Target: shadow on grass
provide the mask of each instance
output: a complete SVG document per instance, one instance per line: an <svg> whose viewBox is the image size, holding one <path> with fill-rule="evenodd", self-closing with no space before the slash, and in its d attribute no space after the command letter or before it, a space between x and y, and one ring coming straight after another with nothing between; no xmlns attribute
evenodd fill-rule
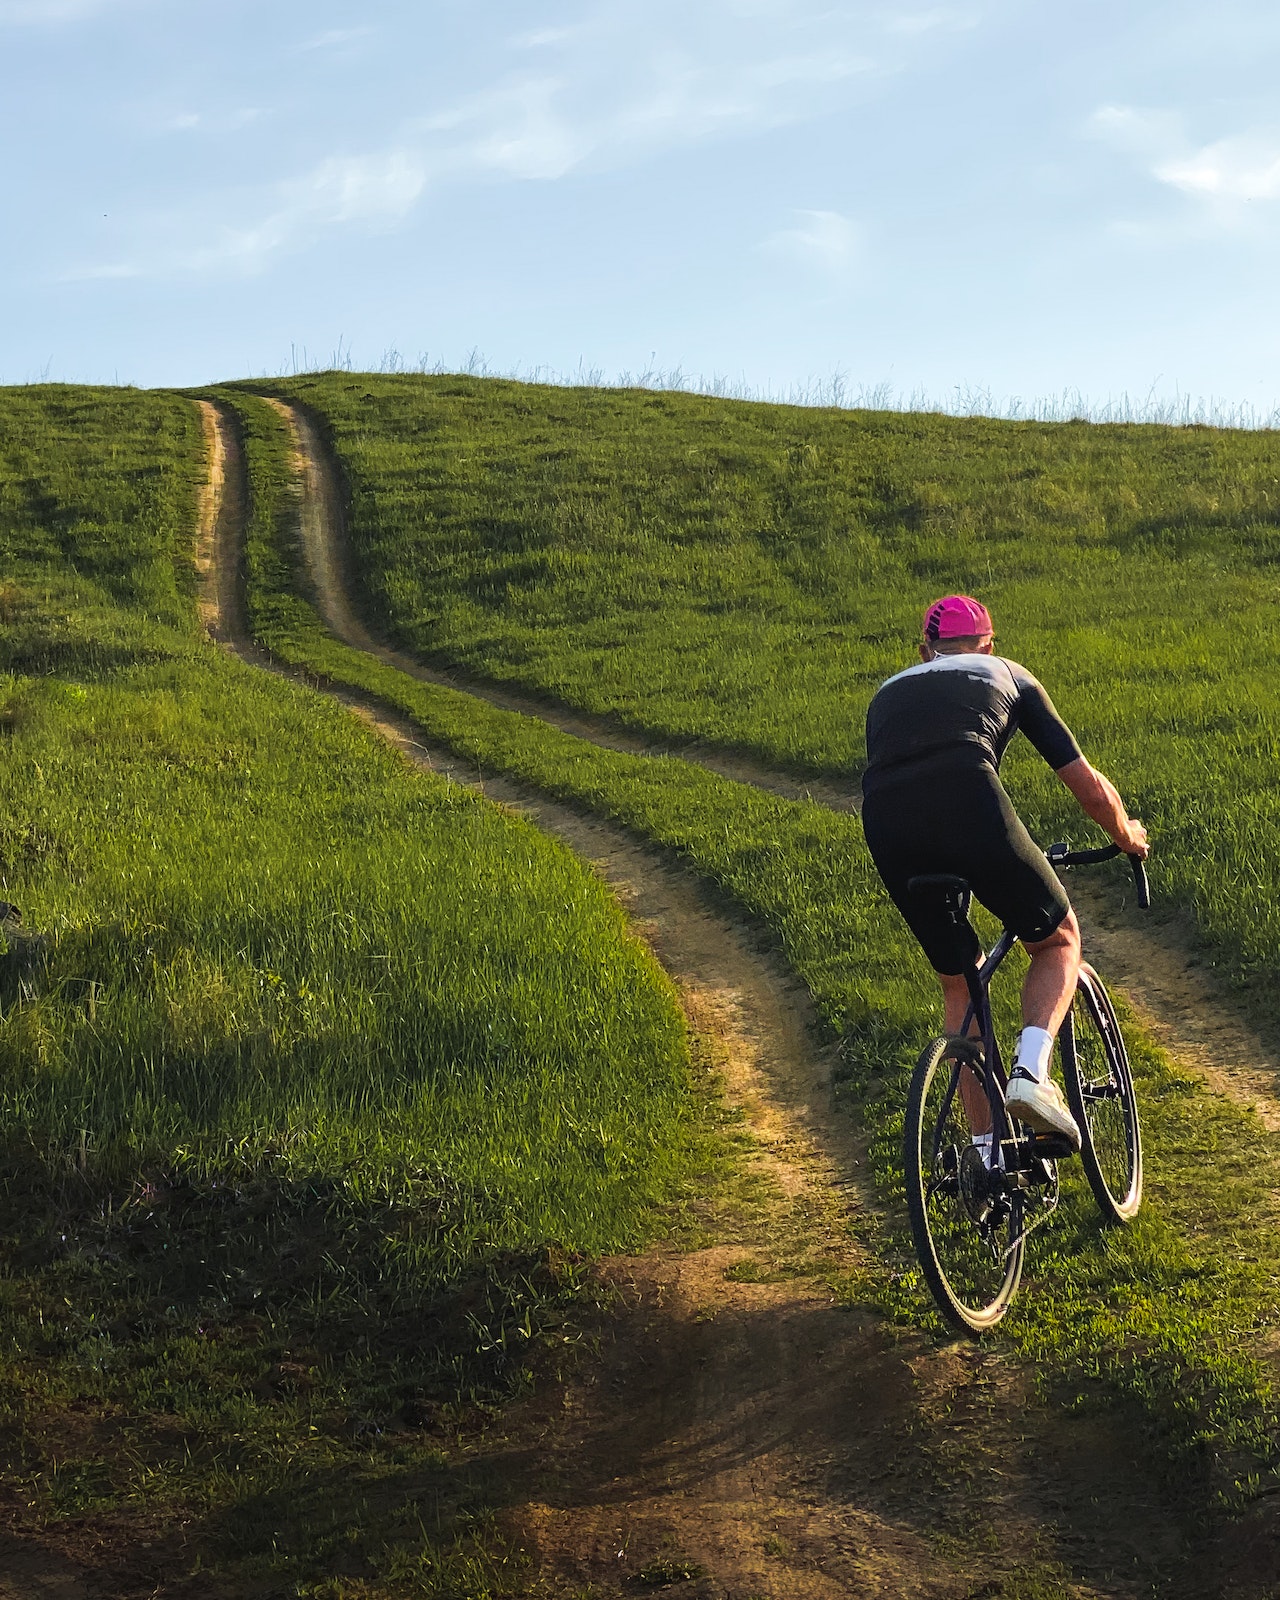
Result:
<svg viewBox="0 0 1280 1600"><path fill-rule="evenodd" d="M714 1315L682 1303L657 1278L621 1292L598 1270L548 1251L451 1263L449 1199L437 1180L420 1177L395 1195L359 1196L342 1177L256 1169L200 1180L159 1172L122 1195L76 1169L57 1179L11 1148L0 1203L0 1391L7 1415L0 1436L11 1528L121 1594L177 1594L505 1596L529 1593L536 1573L616 1589L616 1527L630 1529L629 1574L677 1550L721 1578L714 1531L727 1515L750 1527L783 1517L794 1559L857 1579L859 1552L891 1548L913 1570L1009 1572L1018 1551L999 1534L1009 1517L1034 1523L1037 1552L1094 1582L1120 1570L1164 1594L1253 1596L1208 1509L1213 1468L1174 1484L1163 1472L1139 1408L1046 1405L994 1348L938 1345L804 1288L737 1283ZM1254 1512L1241 1550L1270 1537Z"/></svg>

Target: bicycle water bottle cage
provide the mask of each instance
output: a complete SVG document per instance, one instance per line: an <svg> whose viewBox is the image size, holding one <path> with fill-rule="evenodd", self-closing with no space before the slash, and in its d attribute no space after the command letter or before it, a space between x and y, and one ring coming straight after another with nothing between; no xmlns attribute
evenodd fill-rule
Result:
<svg viewBox="0 0 1280 1600"><path fill-rule="evenodd" d="M971 893L968 881L958 876L947 874L930 874L911 877L907 884L908 893L917 897L941 900L956 927L967 921Z"/></svg>

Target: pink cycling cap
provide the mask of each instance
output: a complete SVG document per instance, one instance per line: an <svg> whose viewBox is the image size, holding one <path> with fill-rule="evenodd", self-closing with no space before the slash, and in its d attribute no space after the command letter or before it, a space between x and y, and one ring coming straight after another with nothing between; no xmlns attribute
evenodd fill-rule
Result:
<svg viewBox="0 0 1280 1600"><path fill-rule="evenodd" d="M982 636L994 632L989 612L981 603L969 596L952 595L936 600L925 611L922 626L923 636L931 642L959 637Z"/></svg>

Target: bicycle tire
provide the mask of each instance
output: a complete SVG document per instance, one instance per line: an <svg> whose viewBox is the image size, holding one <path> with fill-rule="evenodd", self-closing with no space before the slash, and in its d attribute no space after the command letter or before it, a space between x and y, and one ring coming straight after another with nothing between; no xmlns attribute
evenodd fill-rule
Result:
<svg viewBox="0 0 1280 1600"><path fill-rule="evenodd" d="M1103 1219L1112 1224L1126 1223L1136 1217L1142 1200L1143 1172L1140 1123L1133 1078L1120 1026L1105 986L1092 968L1082 967L1071 1009L1060 1033L1062 1069L1068 1103L1082 1133L1081 1164Z"/></svg>
<svg viewBox="0 0 1280 1600"><path fill-rule="evenodd" d="M978 1216L988 1198L980 1192L975 1200L971 1179L962 1180L963 1163L982 1181L970 1152L974 1149L958 1091L949 1089L959 1064L967 1065L980 1075L990 1100L993 1087L979 1048L969 1041L944 1037L933 1040L920 1057L911 1081L904 1132L904 1169L908 1209L915 1248L925 1280L941 1314L959 1332L978 1336L991 1330L1007 1312L1021 1280L1025 1249L1022 1224L1023 1202L1018 1192L1002 1195L985 1222Z"/></svg>

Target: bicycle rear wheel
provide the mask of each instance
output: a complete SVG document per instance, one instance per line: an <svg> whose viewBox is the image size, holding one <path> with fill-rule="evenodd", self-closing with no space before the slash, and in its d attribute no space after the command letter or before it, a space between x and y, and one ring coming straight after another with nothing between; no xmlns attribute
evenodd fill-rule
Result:
<svg viewBox="0 0 1280 1600"><path fill-rule="evenodd" d="M937 1038L922 1052L911 1082L904 1135L904 1167L908 1208L915 1247L925 1279L941 1312L958 1331L978 1335L996 1326L1017 1293L1024 1257L1022 1194L1008 1190L974 1145L958 1088L961 1070L971 1069L990 1101L994 1087L977 1045L961 1039Z"/></svg>
<svg viewBox="0 0 1280 1600"><path fill-rule="evenodd" d="M1097 1205L1106 1220L1115 1224L1131 1220L1140 1208L1143 1184L1141 1140L1135 1089L1123 1037L1109 997L1098 975L1086 966L1081 969L1076 995L1060 1034L1062 1068L1068 1102L1082 1133L1081 1162Z"/></svg>

